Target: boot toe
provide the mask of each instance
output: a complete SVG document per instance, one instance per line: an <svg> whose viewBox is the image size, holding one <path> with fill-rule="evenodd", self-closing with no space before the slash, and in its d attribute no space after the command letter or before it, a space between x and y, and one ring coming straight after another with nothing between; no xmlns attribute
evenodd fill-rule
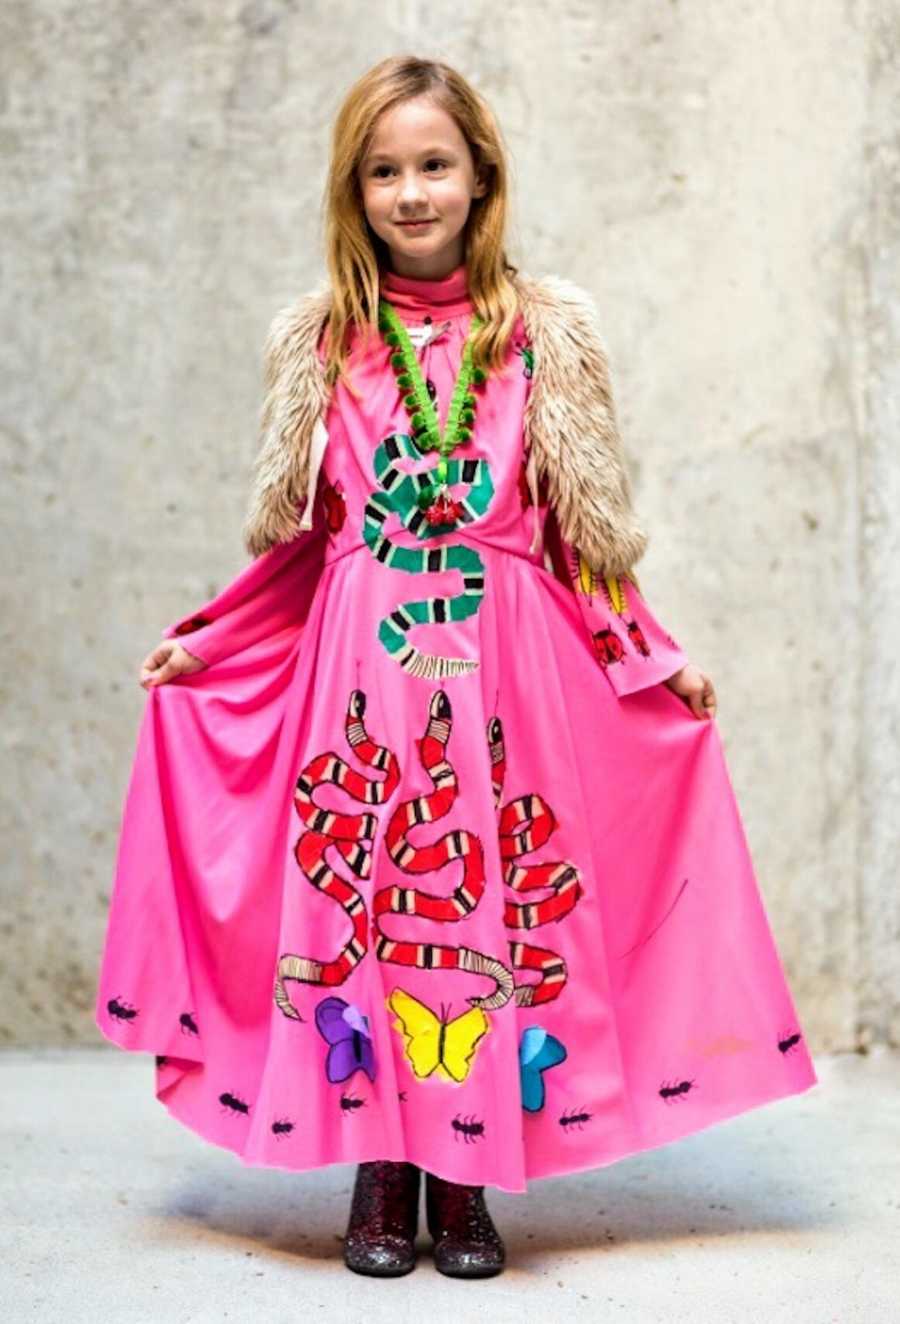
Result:
<svg viewBox="0 0 900 1324"><path fill-rule="evenodd" d="M426 1178L426 1216L428 1229L433 1241L433 1259L438 1271L449 1276L464 1278L488 1277L500 1273L505 1266L505 1246L485 1204L483 1186L451 1183L428 1172Z"/></svg>
<svg viewBox="0 0 900 1324"><path fill-rule="evenodd" d="M347 1236L344 1243L344 1258L346 1266L355 1272L375 1276L399 1276L410 1272L416 1265L415 1245L406 1238L395 1235L386 1234L379 1236Z"/></svg>
<svg viewBox="0 0 900 1324"><path fill-rule="evenodd" d="M486 1277L501 1273L505 1265L505 1251L502 1243L498 1241L478 1241L468 1242L447 1238L440 1238L435 1242L433 1251L435 1267L440 1272L450 1276L466 1278Z"/></svg>

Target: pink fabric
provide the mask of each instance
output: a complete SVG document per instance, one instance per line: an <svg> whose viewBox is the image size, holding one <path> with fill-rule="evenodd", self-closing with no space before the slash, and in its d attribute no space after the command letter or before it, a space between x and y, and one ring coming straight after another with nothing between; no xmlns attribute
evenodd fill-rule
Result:
<svg viewBox="0 0 900 1324"><path fill-rule="evenodd" d="M757 885L715 722L698 719L662 682L688 660L629 579L591 584L545 503L536 509L546 545L530 552L533 529L521 424L532 368L520 320L504 376L492 376L479 398L473 438L456 456L486 459L494 491L486 510L456 531L421 540L390 513L381 528L395 548L469 547L481 560L484 595L468 617L413 624L405 639L428 653L476 661L474 670L436 680L404 671L378 634L403 604L462 593L460 568L411 571L377 558L363 537L366 512L385 492L372 467L377 445L408 424L384 344L353 350L358 400L342 384L335 390L310 529L253 561L219 595L166 629L211 665L149 692L125 804L96 1010L98 1028L120 1048L157 1054L156 1094L175 1118L246 1163L300 1170L378 1158L407 1159L448 1179L524 1192L530 1179L600 1167L808 1088L817 1081ZM417 352L445 419L470 315L464 266L440 282L388 276L383 289L408 325L449 325ZM501 1004L459 1022L469 1003L501 987L494 976L453 965L461 948L478 953L520 991ZM350 963L335 984L278 976L286 956L332 963L342 953ZM412 889L459 903L453 920L413 911ZM430 470L434 455L396 464L403 472ZM355 912L363 939L348 957ZM377 955L379 933L402 944ZM424 964L403 965L399 956L416 950ZM314 885L327 879L346 904ZM522 916L509 906L541 902Z"/></svg>

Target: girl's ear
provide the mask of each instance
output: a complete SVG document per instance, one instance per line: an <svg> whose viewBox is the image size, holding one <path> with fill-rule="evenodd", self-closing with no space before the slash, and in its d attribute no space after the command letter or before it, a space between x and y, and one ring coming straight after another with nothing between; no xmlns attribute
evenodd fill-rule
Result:
<svg viewBox="0 0 900 1324"><path fill-rule="evenodd" d="M485 195L488 186L486 178L483 173L479 173L476 177L475 183L473 189L473 197L481 197Z"/></svg>

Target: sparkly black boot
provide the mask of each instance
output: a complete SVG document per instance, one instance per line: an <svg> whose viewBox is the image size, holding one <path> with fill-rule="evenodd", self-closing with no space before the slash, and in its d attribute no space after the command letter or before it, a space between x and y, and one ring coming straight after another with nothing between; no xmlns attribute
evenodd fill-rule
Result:
<svg viewBox="0 0 900 1324"><path fill-rule="evenodd" d="M485 1277L501 1273L505 1263L505 1247L485 1205L483 1187L451 1183L426 1172L426 1215L428 1229L433 1239L435 1267L445 1275L463 1278Z"/></svg>
<svg viewBox="0 0 900 1324"><path fill-rule="evenodd" d="M348 1226L344 1239L344 1259L347 1267L358 1273L379 1276L398 1276L410 1272L416 1265L415 1239L417 1234L420 1182L420 1169L411 1163L381 1160L359 1163L357 1171Z"/></svg>

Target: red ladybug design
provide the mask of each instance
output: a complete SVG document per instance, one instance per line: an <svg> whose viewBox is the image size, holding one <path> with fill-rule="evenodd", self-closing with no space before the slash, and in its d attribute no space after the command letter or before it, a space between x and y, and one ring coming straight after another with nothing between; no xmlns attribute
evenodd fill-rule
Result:
<svg viewBox="0 0 900 1324"><path fill-rule="evenodd" d="M612 629L606 628L593 633L592 638L597 659L605 669L611 663L624 661L624 649L621 641Z"/></svg>
<svg viewBox="0 0 900 1324"><path fill-rule="evenodd" d="M635 619L626 622L629 638L637 650L645 657L650 656L650 649L639 625Z"/></svg>

